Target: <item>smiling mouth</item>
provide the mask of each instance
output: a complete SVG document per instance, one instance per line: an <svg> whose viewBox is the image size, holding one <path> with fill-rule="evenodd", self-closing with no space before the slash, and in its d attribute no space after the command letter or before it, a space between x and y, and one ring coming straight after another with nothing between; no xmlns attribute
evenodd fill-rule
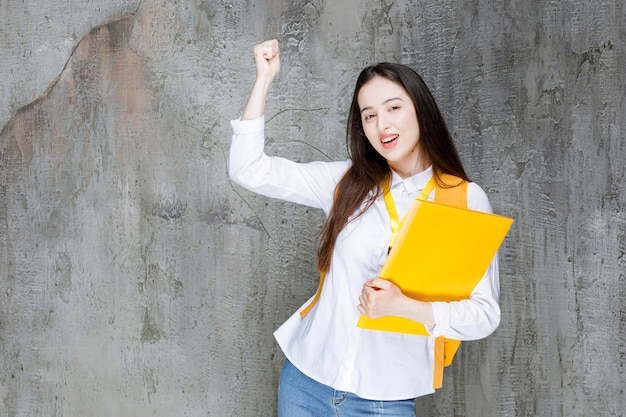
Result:
<svg viewBox="0 0 626 417"><path fill-rule="evenodd" d="M388 147L392 145L399 137L399 135L391 135L381 138L381 142L384 147Z"/></svg>

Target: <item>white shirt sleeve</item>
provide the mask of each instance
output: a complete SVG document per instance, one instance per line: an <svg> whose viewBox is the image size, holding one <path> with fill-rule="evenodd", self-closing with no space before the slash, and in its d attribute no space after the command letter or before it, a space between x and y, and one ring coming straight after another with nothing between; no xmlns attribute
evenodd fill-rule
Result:
<svg viewBox="0 0 626 417"><path fill-rule="evenodd" d="M284 158L265 155L264 150L264 116L257 119L244 121L238 120L230 121L233 132L228 165L230 178L236 183L253 192L267 196L322 209L327 213L332 205L335 186L350 165L350 161L298 163Z"/></svg>
<svg viewBox="0 0 626 417"><path fill-rule="evenodd" d="M491 334L498 326L500 322L498 257L497 253L485 274L475 287L468 299L455 302L432 302L435 326L428 331L435 337L442 336L452 339L463 340L475 340L483 338ZM492 213L492 208L484 191L476 183L470 183L467 190L468 198L468 209Z"/></svg>

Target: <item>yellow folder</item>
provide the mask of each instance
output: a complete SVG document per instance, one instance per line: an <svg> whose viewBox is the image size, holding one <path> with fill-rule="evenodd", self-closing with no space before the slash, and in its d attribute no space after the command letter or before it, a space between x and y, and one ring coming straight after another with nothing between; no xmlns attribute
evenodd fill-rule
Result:
<svg viewBox="0 0 626 417"><path fill-rule="evenodd" d="M421 301L456 301L469 298L470 294L487 270L513 222L512 218L431 202L415 200L407 213L402 227L379 276L390 280L401 288L405 295ZM373 319L362 315L356 325L361 328L423 335L429 335L423 324L401 317L389 316Z"/></svg>

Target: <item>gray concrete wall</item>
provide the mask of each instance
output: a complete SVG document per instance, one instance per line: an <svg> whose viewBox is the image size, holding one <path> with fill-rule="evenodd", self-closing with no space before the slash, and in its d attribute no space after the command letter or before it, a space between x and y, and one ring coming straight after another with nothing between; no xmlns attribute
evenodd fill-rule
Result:
<svg viewBox="0 0 626 417"><path fill-rule="evenodd" d="M622 416L626 407L624 364L626 356L626 148L625 53L626 9L622 1L490 1L380 0L312 1L104 0L98 1L0 0L0 416L48 416L274 416L276 383L283 357L272 338L272 331L316 289L315 236L323 217L319 212L255 196L231 184L226 177L226 156L230 140L229 120L240 115L254 74L251 47L270 36L281 40L283 69L274 86L267 111L269 152L303 160L344 158L344 123L355 76L364 65L383 60L404 62L420 71L438 99L470 175L488 191L495 211L517 219L501 250L502 324L487 340L465 343L452 367L446 370L443 390L417 401L419 416Z"/></svg>

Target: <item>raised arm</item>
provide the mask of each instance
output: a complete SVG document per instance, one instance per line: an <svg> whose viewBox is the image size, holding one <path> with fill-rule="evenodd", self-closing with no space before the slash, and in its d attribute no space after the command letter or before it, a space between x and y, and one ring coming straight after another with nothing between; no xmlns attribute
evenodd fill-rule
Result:
<svg viewBox="0 0 626 417"><path fill-rule="evenodd" d="M322 209L329 212L333 199L335 186L350 165L350 161L297 163L283 157L266 155L264 149L264 115L267 96L271 83L280 70L279 49L277 40L269 40L255 46L253 50L256 68L256 76L250 96L240 119L231 121L233 133L229 155L228 170L231 180L249 190L266 196Z"/></svg>
<svg viewBox="0 0 626 417"><path fill-rule="evenodd" d="M256 76L252 90L246 106L242 115L241 120L249 120L258 118L264 115L266 99L271 83L280 70L279 49L278 40L269 40L255 46L253 49L256 69Z"/></svg>

